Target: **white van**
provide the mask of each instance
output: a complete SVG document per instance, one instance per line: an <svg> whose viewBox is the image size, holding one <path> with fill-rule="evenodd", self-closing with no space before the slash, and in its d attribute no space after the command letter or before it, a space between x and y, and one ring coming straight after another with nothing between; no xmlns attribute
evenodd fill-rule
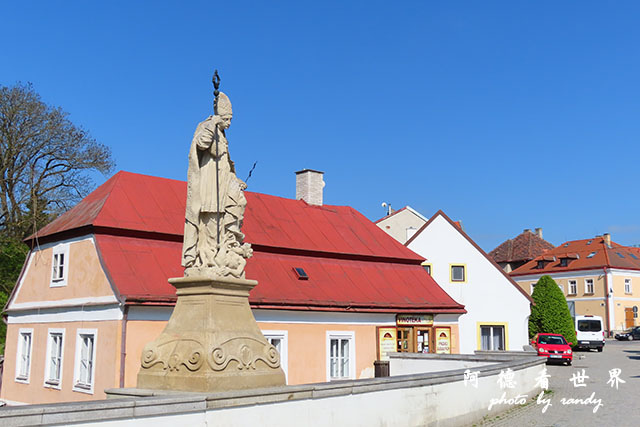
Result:
<svg viewBox="0 0 640 427"><path fill-rule="evenodd" d="M577 341L576 346L579 348L583 348L590 349L595 348L600 352L602 351L605 344L605 337L602 317L593 315L575 316L575 326Z"/></svg>

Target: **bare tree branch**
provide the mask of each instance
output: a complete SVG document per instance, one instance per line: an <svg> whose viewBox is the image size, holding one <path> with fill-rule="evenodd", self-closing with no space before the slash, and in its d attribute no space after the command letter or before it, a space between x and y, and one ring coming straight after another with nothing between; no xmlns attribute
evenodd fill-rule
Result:
<svg viewBox="0 0 640 427"><path fill-rule="evenodd" d="M22 238L32 230L37 221L45 221L76 203L93 189L93 185L86 172L97 171L107 175L115 166L109 148L93 139L87 131L74 125L62 109L45 104L30 84L18 84L10 87L0 86L0 233L7 237Z"/></svg>

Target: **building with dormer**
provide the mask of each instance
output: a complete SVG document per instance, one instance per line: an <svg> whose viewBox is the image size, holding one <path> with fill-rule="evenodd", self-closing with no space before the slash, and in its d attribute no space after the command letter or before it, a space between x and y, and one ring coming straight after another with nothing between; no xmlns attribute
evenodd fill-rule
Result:
<svg viewBox="0 0 640 427"><path fill-rule="evenodd" d="M166 280L182 276L181 258L186 196L186 182L123 172L119 172L74 207L26 240L31 249L19 280L5 308L8 324L1 398L10 403L47 403L105 398L104 388L135 387L143 347L163 330L176 302L175 289ZM373 377L375 360L383 359L387 351L459 352L457 319L466 310L438 286L422 267L423 258L394 240L352 207L321 204L322 173L305 169L297 174L297 183L315 188L299 189L300 200L248 192L243 232L255 252L246 265L246 277L259 281L248 299L263 334L279 350L288 385ZM428 338L418 348L397 335L398 328L418 331Z"/></svg>

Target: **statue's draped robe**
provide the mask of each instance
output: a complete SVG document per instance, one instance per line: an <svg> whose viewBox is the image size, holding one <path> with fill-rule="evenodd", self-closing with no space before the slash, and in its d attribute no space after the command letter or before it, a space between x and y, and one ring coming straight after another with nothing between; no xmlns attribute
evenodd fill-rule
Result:
<svg viewBox="0 0 640 427"><path fill-rule="evenodd" d="M190 148L187 185L187 196L182 266L186 267L193 266L200 266L204 261L204 251L212 251L210 259L215 255L216 248L204 240L215 241L222 240L224 212L238 203L237 195L239 188L235 174L234 166L230 159L228 151L228 143L224 132L219 130L213 121L212 115L197 126ZM209 239L203 239L203 235L208 227ZM239 197L244 199L244 195L239 190Z"/></svg>

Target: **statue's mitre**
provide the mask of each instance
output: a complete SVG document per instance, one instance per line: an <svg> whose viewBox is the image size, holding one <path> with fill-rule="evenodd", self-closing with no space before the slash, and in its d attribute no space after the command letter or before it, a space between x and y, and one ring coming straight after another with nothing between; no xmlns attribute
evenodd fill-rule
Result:
<svg viewBox="0 0 640 427"><path fill-rule="evenodd" d="M215 114L220 116L225 115L232 115L232 108L231 103L227 95L222 92L220 92L217 99L216 108Z"/></svg>

